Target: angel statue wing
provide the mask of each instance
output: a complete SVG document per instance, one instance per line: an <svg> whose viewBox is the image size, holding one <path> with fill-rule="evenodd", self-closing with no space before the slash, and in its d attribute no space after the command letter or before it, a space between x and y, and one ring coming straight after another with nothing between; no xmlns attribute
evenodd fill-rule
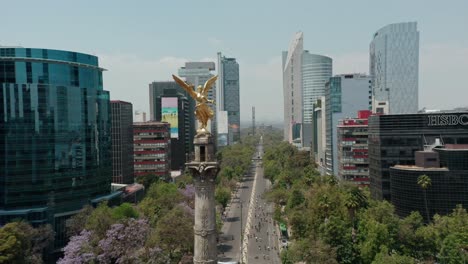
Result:
<svg viewBox="0 0 468 264"><path fill-rule="evenodd" d="M214 76L212 77L208 80L205 82L202 92L203 95L207 96L207 94L209 90L216 81L218 76Z"/></svg>
<svg viewBox="0 0 468 264"><path fill-rule="evenodd" d="M197 96L193 88L193 85L191 85L187 83L178 77L174 75L172 75L175 82L179 84L183 89L187 91L190 96L194 99L196 99Z"/></svg>

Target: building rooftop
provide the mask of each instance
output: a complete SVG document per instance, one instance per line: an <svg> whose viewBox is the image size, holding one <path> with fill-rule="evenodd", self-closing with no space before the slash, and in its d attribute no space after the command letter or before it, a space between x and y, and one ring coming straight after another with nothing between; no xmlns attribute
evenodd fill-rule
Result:
<svg viewBox="0 0 468 264"><path fill-rule="evenodd" d="M446 147L441 149L454 150L468 150L468 144L447 144L443 146Z"/></svg>
<svg viewBox="0 0 468 264"><path fill-rule="evenodd" d="M397 165L390 167L393 168L402 170L419 171L449 171L449 169L444 167L440 168L441 167L426 167L428 168L412 165Z"/></svg>
<svg viewBox="0 0 468 264"><path fill-rule="evenodd" d="M109 102L114 103L119 103L128 104L132 104L129 102L124 101L120 100L112 100Z"/></svg>

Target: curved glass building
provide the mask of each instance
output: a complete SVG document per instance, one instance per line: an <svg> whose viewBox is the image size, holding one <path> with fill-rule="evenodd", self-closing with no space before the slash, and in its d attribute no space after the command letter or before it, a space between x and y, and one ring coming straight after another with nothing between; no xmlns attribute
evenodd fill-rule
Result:
<svg viewBox="0 0 468 264"><path fill-rule="evenodd" d="M332 76L332 59L329 57L310 53L307 50L302 53L302 104L303 107L302 112L303 127L302 140L302 147L310 147L312 139L312 128L314 109L314 105L320 97L325 96L325 84L329 81Z"/></svg>
<svg viewBox="0 0 468 264"><path fill-rule="evenodd" d="M35 225L46 223L52 224L57 234L56 245L63 245L65 239L64 234L65 220L80 210L84 204L96 203L103 199L108 199L111 191L112 168L111 149L109 92L103 90L102 73L103 69L99 67L97 57L91 55L74 52L42 49L0 47L0 225L17 218L23 218Z"/></svg>
<svg viewBox="0 0 468 264"><path fill-rule="evenodd" d="M390 24L378 30L374 35L370 45L370 74L372 78L373 104L373 109L377 109L379 103L388 102L388 112L391 114L408 114L417 113L418 109L418 85L419 63L419 33L416 22Z"/></svg>

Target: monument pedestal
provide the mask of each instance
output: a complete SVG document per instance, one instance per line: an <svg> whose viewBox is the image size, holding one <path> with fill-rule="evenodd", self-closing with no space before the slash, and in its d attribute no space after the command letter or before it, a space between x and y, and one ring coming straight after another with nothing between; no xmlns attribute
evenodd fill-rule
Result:
<svg viewBox="0 0 468 264"><path fill-rule="evenodd" d="M195 156L194 160L185 164L193 177L195 185L195 206L194 241L194 256L193 260L195 264L217 264L216 220L215 207L216 206L214 197L215 193L215 180L219 170L219 165L215 158L213 137L208 133L201 135L197 135L194 140Z"/></svg>

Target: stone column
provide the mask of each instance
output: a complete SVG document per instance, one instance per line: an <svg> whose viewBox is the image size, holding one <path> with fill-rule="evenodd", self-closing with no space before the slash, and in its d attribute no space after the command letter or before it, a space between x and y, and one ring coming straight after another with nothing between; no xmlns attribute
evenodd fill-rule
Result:
<svg viewBox="0 0 468 264"><path fill-rule="evenodd" d="M195 208L194 241L194 264L204 264L208 263L213 264L217 263L216 221L215 208L215 201L214 197L215 191L215 179L219 171L219 166L215 159L213 139L209 133L195 138L194 142L195 152L195 156L194 160L186 164L194 179L195 185Z"/></svg>

